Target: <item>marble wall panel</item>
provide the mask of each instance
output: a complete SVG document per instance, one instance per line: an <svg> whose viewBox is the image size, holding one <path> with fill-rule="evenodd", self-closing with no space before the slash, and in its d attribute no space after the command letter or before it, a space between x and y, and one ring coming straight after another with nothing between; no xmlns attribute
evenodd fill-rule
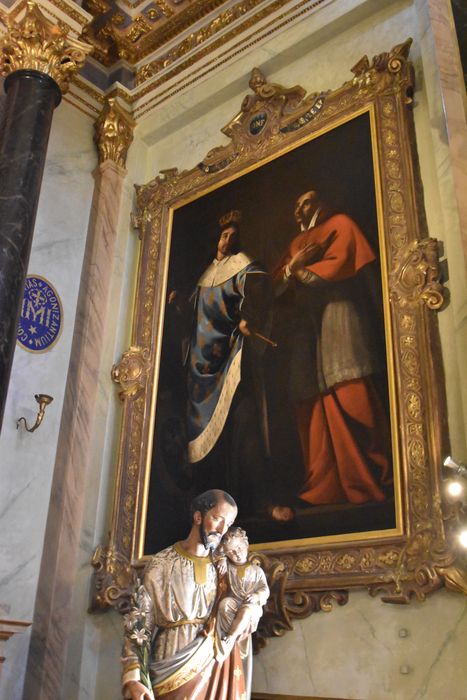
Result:
<svg viewBox="0 0 467 700"><path fill-rule="evenodd" d="M96 162L92 137L92 121L63 101L54 114L28 272L42 275L53 284L62 300L64 315L63 332L55 346L48 352L37 354L28 353L20 347L16 348L0 444L0 519L2 532L9 535L2 538L0 546L0 602L8 604L13 618L32 620L59 427L74 324L77 297L93 184L91 173ZM3 674L0 695L20 699L29 638L29 633L12 641ZM32 435L16 428L16 419L23 414L33 423L37 408L34 393L49 393L55 401L49 406L42 427Z"/></svg>
<svg viewBox="0 0 467 700"><path fill-rule="evenodd" d="M467 609L464 598L456 594L443 591L423 603L414 602L409 606L386 605L362 591L352 592L348 604L329 613L319 613L294 624L294 631L283 638L271 640L254 662L253 688L258 692L340 698L354 700L440 700L443 696L453 700L467 699L464 651L467 641Z"/></svg>
<svg viewBox="0 0 467 700"><path fill-rule="evenodd" d="M86 494L76 572L73 587L71 634L68 640L67 658L63 694L69 700L85 697L119 697L119 669L114 660L118 658L122 629L122 617L114 612L92 615L82 615L88 607L91 569L90 563L95 547L107 540L115 480L116 452L119 437L121 404L117 397L117 390L110 377L110 369L130 344L134 294L139 247L138 235L130 226L130 214L133 205L134 189L132 183L141 181L145 177L146 147L136 135L127 159L128 174L123 184L122 203L116 235L113 267L106 320L107 330L102 349L102 356L98 378L99 388L97 396L95 425L103 427L93 432L89 446L91 467L82 486ZM108 670L102 674L103 666Z"/></svg>

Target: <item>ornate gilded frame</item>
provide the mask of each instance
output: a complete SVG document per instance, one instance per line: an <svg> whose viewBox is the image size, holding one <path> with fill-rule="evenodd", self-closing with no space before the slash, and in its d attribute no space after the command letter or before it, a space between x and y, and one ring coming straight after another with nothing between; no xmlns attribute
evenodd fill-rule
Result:
<svg viewBox="0 0 467 700"><path fill-rule="evenodd" d="M370 60L365 56L352 68L353 78L334 91L307 96L301 87L288 89L265 82L244 100L240 111L222 131L230 140L229 144L211 150L203 161L190 171L166 170L145 186L138 186L134 224L141 234L141 254L133 329L133 345L111 371L123 402L123 415L110 542L97 548L93 562L95 568L93 608L124 607L134 571L140 561L148 456L152 448L152 420L162 327L161 311L164 295L164 259L167 255L166 235L174 202L191 199L210 187L284 151L306 137L367 108L373 113L378 154L383 227L388 307L390 311L391 364L395 380L395 405L399 424L401 489L399 494L402 516L398 532L378 537L279 547L253 553L268 573L272 594L257 635L261 646L266 636L279 635L291 627L291 619L347 602L347 588L366 587L373 596L380 593L385 602L407 603L414 594L419 599L444 585L452 589L466 591L466 577L449 534L457 515L441 501L440 466L448 447L444 418L445 406L436 313L443 305L444 292L440 279L437 241L427 236L416 157L412 115L413 71L408 58L411 39ZM268 117L257 134L249 126L260 113Z"/></svg>

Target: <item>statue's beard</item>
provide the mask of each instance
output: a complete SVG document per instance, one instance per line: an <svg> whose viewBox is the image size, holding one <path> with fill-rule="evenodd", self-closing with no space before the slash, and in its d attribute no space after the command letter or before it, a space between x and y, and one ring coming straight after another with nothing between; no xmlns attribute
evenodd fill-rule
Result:
<svg viewBox="0 0 467 700"><path fill-rule="evenodd" d="M207 550L212 551L216 549L220 542L220 538L218 533L214 531L207 533L204 527L204 523L201 523L200 528L200 538L203 545ZM215 536L215 539L209 540L210 536Z"/></svg>

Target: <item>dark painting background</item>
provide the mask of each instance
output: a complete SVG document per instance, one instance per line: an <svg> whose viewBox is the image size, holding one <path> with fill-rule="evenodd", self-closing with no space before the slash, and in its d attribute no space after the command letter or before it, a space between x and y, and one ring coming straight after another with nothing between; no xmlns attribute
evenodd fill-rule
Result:
<svg viewBox="0 0 467 700"><path fill-rule="evenodd" d="M303 191L317 188L332 207L351 216L359 225L377 255L379 250L369 114L365 113L174 211L167 291L177 290L178 298L187 301L201 274L214 257L217 245L219 218L232 208L242 210L241 239L243 249L271 271L275 269L298 230L293 214L294 202ZM153 553L186 536L189 527L188 508L192 496L191 469L184 458L184 433L185 379L182 361L191 319L171 305L166 307L157 399L154 442L150 480L144 553ZM257 488L265 491L268 502L294 505L304 476L293 407L289 402L287 389L288 379L287 361L291 339L289 329L290 305L286 295L276 300L270 336L280 344L277 349L268 348L263 355L271 445L271 456L265 469L258 470ZM240 511L238 520L247 530L251 543L271 542L320 536L365 532L395 527L394 501L390 498L386 503L378 504L299 507L294 522L285 524L274 523L264 511L246 519ZM384 334L381 295L372 300L373 308L374 341L381 356L385 356ZM387 408L387 376L382 376L378 385Z"/></svg>

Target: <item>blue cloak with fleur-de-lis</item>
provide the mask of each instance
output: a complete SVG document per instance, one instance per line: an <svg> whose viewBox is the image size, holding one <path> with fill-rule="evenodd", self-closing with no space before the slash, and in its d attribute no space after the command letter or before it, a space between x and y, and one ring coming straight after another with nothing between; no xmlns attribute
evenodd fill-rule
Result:
<svg viewBox="0 0 467 700"><path fill-rule="evenodd" d="M243 317L250 321L256 314L246 307L248 282L254 276L268 277L265 271L245 253L241 252L218 261L214 260L199 280L194 297L195 316L187 360L188 407L187 411L188 447L189 462L194 463L200 461L211 451L223 430L233 398L241 378L241 366L244 337L237 326Z"/></svg>

